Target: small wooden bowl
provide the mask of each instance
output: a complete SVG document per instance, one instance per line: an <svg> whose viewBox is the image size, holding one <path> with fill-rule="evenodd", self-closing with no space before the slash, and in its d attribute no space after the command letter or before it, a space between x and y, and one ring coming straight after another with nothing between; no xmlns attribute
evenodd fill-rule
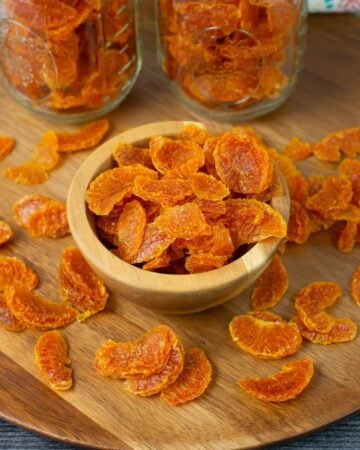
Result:
<svg viewBox="0 0 360 450"><path fill-rule="evenodd" d="M103 144L86 159L75 175L69 189L67 204L68 219L74 240L90 265L117 297L122 297L143 307L167 313L191 313L204 310L235 298L256 280L269 263L281 244L282 239L270 238L255 245L240 258L220 268L205 273L181 275L164 274L146 271L125 262L110 252L102 243L97 236L93 214L86 208L85 195L91 181L104 171L112 167L112 150L118 142L132 143L138 146L145 146L151 136L160 135L171 137L179 133L188 122L174 121L167 121L144 125L127 131ZM290 202L285 182L282 179L285 195L272 199L272 206L282 214L287 222L289 214Z"/></svg>

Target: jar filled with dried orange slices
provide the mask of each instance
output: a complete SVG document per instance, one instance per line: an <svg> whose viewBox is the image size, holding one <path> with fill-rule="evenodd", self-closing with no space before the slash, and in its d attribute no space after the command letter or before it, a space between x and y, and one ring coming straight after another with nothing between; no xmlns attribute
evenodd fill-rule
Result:
<svg viewBox="0 0 360 450"><path fill-rule="evenodd" d="M107 113L121 102L129 92L140 69L141 61L138 34L138 0L4 0L0 3L3 13L0 17L0 72L10 91L24 104L33 110L45 113L55 119L66 121L73 121L87 120Z"/></svg>
<svg viewBox="0 0 360 450"><path fill-rule="evenodd" d="M243 120L253 118L269 112L283 103L292 91L301 65L306 28L307 0L157 0L158 48L161 65L175 92L192 108L211 115L217 118Z"/></svg>

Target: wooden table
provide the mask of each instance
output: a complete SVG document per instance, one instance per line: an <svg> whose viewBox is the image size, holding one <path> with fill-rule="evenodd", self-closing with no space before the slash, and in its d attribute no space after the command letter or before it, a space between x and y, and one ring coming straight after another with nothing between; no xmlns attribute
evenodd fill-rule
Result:
<svg viewBox="0 0 360 450"><path fill-rule="evenodd" d="M307 344L301 349L300 356L311 356L315 359L316 374L308 390L298 399L283 405L269 405L250 399L235 386L238 378L275 371L282 363L257 360L235 349L228 335L227 326L233 315L249 310L248 291L236 301L203 313L184 317L160 316L133 306L119 298L111 298L107 311L81 325L76 323L64 331L70 343L75 379L74 389L61 395L53 393L41 382L32 358L33 346L40 333L31 330L15 336L0 329L0 417L64 441L105 448L250 448L300 436L358 410L360 406L360 387L358 382L360 341L325 348ZM250 123L270 144L280 148L295 134L314 142L332 130L359 125L360 85L360 26L358 18L347 16L316 16L311 18L305 67L295 91L287 103L273 114ZM108 337L118 340L134 338L150 327L162 322L170 324L180 335L187 346L200 345L206 350L214 365L215 375L211 388L201 400L180 408L170 409L156 399L131 398L121 389L120 382L98 378L91 366L95 349ZM10 221L17 230L13 242L1 250L1 255L21 255L41 276L40 292L54 299L58 298L57 274L59 257L63 248L72 242L71 237L55 241L47 239L30 240L24 232L16 227L11 217L11 206L16 199L27 193L44 193L65 201L67 188L74 173L87 154L69 156L44 185L25 187L0 178L0 216ZM339 282L344 290L344 296L334 314L359 317L359 310L351 301L347 292L352 270L359 264L359 248L349 255L342 255L333 248L328 235L319 234L311 238L308 246L292 246L283 257L290 275L290 290L276 311L289 319L292 314L291 296L303 285L316 279L329 279ZM112 136L129 127L157 120L198 118L175 101L165 84L155 63L155 44L149 18L145 20L143 70L133 91L121 107L110 115ZM24 110L1 89L0 94L0 134L10 134L18 140L17 148L9 158L0 164L0 170L27 159L42 133L49 128L66 129L70 127L49 123ZM330 167L311 161L300 166L308 173L329 171ZM217 131L226 126L204 120L209 127Z"/></svg>

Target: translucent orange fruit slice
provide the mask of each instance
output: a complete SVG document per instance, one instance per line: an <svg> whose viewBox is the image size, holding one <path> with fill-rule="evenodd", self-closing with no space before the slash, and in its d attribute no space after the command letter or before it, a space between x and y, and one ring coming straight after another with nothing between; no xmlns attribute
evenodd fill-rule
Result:
<svg viewBox="0 0 360 450"><path fill-rule="evenodd" d="M13 235L13 231L9 224L6 222L2 220L0 220L0 246L4 244L10 240L11 239Z"/></svg>
<svg viewBox="0 0 360 450"><path fill-rule="evenodd" d="M99 144L106 134L109 128L109 122L107 119L103 119L84 126L77 131L73 133L57 133L58 143L58 152L63 153L85 150L91 148Z"/></svg>
<svg viewBox="0 0 360 450"><path fill-rule="evenodd" d="M19 284L24 286L30 290L34 289L37 285L39 280L37 274L23 262L15 257L0 257L0 291L3 291L7 285L15 284Z"/></svg>
<svg viewBox="0 0 360 450"><path fill-rule="evenodd" d="M12 331L16 331L14 332L25 330L26 326L22 321L18 319L13 315L8 307L5 299L3 295L1 293L0 295L0 326L4 327L7 330Z"/></svg>
<svg viewBox="0 0 360 450"><path fill-rule="evenodd" d="M8 136L0 136L0 161L4 160L12 151L15 145L15 140L12 138Z"/></svg>
<svg viewBox="0 0 360 450"><path fill-rule="evenodd" d="M351 285L350 292L351 290L351 295L357 305L360 306L360 265L354 272L352 276Z"/></svg>
<svg viewBox="0 0 360 450"><path fill-rule="evenodd" d="M335 343L339 343L348 342L354 340L357 334L357 326L355 322L350 319L346 318L337 318L329 332L326 333L322 333L308 329L298 316L295 321L299 329L302 336L309 341L316 344L329 345Z"/></svg>

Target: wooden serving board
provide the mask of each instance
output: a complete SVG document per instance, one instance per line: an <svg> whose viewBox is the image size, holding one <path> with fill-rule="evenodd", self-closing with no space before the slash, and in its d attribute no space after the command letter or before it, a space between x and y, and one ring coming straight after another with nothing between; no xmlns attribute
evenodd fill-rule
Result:
<svg viewBox="0 0 360 450"><path fill-rule="evenodd" d="M134 306L121 298L112 296L106 311L82 323L76 323L63 330L69 343L74 374L74 389L57 395L42 383L33 360L33 347L41 332L29 330L17 334L0 330L0 417L52 437L68 442L101 448L122 449L132 448L185 449L250 448L300 436L354 412L360 408L360 338L351 343L324 347L306 343L294 358L311 357L315 362L315 375L310 385L298 399L280 405L263 403L249 397L236 386L237 379L254 375L267 375L277 370L285 362L258 360L240 351L233 345L228 332L228 325L233 316L249 310L249 291L235 301L202 313L185 316L160 315ZM271 144L280 149L294 134L313 142L336 129L359 125L360 113L359 65L360 25L357 18L349 16L311 17L305 69L294 93L288 102L275 113L251 123ZM162 323L170 324L188 346L202 346L213 363L214 375L210 388L203 397L187 405L171 408L156 398L135 398L124 392L120 381L101 378L94 372L93 359L96 348L109 338L120 340L134 339L149 328ZM57 275L59 259L63 248L73 242L71 237L55 240L39 238L31 239L12 220L11 210L13 202L24 194L43 193L64 201L71 178L89 152L66 157L46 184L30 187L15 184L0 176L0 217L9 221L16 231L13 241L0 250L0 255L13 255L21 257L38 272L41 281L39 291L55 300L59 298ZM352 272L359 263L360 249L348 255L341 254L333 246L328 234L313 235L306 246L290 246L283 257L290 279L290 287L282 302L275 310L286 318L293 316L292 295L304 285L314 280L332 280L341 284L345 295L334 309L335 315L352 317L360 324L360 311L351 300L348 291ZM178 104L167 88L155 63L155 44L148 16L144 32L144 69L131 95L118 110L111 114L111 136L125 129L148 122L171 119L193 119L197 117ZM43 132L49 128L62 129L72 128L46 122L23 109L0 89L0 134L9 134L17 138L17 147L11 156L0 164L0 170L26 160ZM328 173L332 167L310 160L300 165L308 173ZM227 126L206 121L208 128L218 131Z"/></svg>

